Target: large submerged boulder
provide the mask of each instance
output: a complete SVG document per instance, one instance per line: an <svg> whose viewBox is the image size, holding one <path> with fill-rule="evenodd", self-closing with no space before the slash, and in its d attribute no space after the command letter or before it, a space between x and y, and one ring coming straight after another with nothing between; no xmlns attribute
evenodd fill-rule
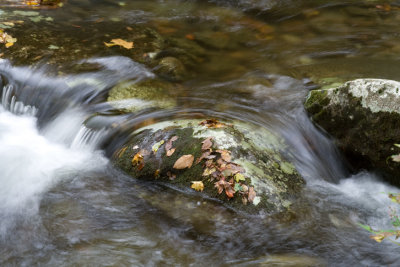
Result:
<svg viewBox="0 0 400 267"><path fill-rule="evenodd" d="M400 83L395 81L378 79L358 79L344 83L340 87L318 90L311 90L305 102L305 107L314 122L335 138L338 146L343 151L350 163L357 168L376 169L383 172L390 182L400 184L400 164L394 161L393 155L399 154L400 150L395 144L400 142Z"/></svg>
<svg viewBox="0 0 400 267"><path fill-rule="evenodd" d="M181 120L161 122L138 129L133 133L129 142L114 154L113 160L116 165L135 178L149 180L157 180L183 191L200 191L203 196L212 199L217 199L235 210L251 214L264 213L275 213L288 211L303 187L304 181L288 158L287 147L282 140L266 129L235 121L232 125L211 119L202 121L198 120Z"/></svg>

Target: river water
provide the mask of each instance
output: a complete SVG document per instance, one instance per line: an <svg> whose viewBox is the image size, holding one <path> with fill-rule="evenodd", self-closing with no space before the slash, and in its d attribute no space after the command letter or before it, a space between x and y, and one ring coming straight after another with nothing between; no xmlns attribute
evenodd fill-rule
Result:
<svg viewBox="0 0 400 267"><path fill-rule="evenodd" d="M378 229L391 228L387 208L392 205L386 193L400 190L384 182L378 175L364 171L352 174L330 138L312 124L302 106L305 97L310 89L354 78L365 77L398 79L398 31L400 27L400 3L393 1L218 1L121 1L105 0L77 1L69 0L61 8L36 10L42 18L13 11L33 11L12 0L1 7L4 20L14 20L19 16L29 22L6 31L19 39L0 62L1 91L0 128L0 266L287 266L396 266L400 264L399 246L388 241L379 244L369 238L369 234L357 224L368 224ZM236 213L213 201L188 192L181 192L161 184L138 181L114 168L108 158L125 139L128 133L139 126L173 118L196 118L208 116L240 120L263 126L286 139L298 170L307 182L303 198L294 204L295 216L282 221L265 216L250 216ZM158 68L145 60L154 47L137 37L137 50L130 52L104 47L103 40L126 36L136 28L149 27L159 33L166 43L196 41L194 54L186 57L193 61L186 64L187 74L183 80L173 80L176 106L168 109L151 108L137 113L122 113L104 101L106 92L120 81L153 78L160 74ZM93 67L73 69L74 64ZM170 46L165 53L175 55ZM189 51L179 50L180 55ZM164 83L171 83L167 76Z"/></svg>

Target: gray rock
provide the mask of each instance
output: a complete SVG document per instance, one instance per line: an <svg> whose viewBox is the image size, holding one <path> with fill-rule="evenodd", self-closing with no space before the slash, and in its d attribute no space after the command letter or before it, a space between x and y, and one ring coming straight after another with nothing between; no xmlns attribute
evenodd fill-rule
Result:
<svg viewBox="0 0 400 267"><path fill-rule="evenodd" d="M304 181L293 165L286 159L288 155L287 148L282 140L266 129L235 121L233 125L227 124L216 124L217 128L209 127L202 125L200 120L178 120L174 121L162 122L141 128L132 133L132 139L123 147L114 153L113 161L116 165L135 178L149 180L158 180L182 190L194 191L191 187L193 181L201 181L204 186L203 196L220 200L230 208L252 214L261 212L274 213L288 211L303 187ZM190 168L178 169L173 166L183 155L193 155L193 163ZM206 149L202 148L202 142L211 136L212 147ZM222 181L226 182L219 193L216 183ZM173 136L178 137L169 148L167 145ZM172 155L167 156L167 149L175 149ZM255 195L250 198L250 192L254 188ZM214 120L208 120L212 124Z"/></svg>
<svg viewBox="0 0 400 267"><path fill-rule="evenodd" d="M386 174L390 182L400 184L399 176L400 164L392 160L391 155L399 154L400 149L394 145L400 141L400 83L395 81L376 79L360 79L348 82L341 86L334 88L310 91L305 103L305 107L311 116L312 120L335 138L339 147L344 153L348 159L356 168L377 169Z"/></svg>

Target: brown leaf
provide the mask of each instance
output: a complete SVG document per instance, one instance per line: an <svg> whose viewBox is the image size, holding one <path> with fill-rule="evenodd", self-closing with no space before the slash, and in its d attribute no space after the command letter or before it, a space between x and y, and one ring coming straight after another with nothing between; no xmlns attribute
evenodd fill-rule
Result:
<svg viewBox="0 0 400 267"><path fill-rule="evenodd" d="M167 152L169 152L167 151L172 149L172 143L178 139L178 136L174 136L170 138L170 141L169 139L165 146L165 151Z"/></svg>
<svg viewBox="0 0 400 267"><path fill-rule="evenodd" d="M192 183L191 188L192 188L197 191L203 191L204 189L204 185L202 181L192 181Z"/></svg>
<svg viewBox="0 0 400 267"><path fill-rule="evenodd" d="M233 179L232 178L229 182L225 182L224 187L225 185L225 192L228 197L229 198L233 198L235 193L235 191L233 187L232 188L233 183Z"/></svg>
<svg viewBox="0 0 400 267"><path fill-rule="evenodd" d="M223 191L225 187L224 188L225 180L221 179L220 181L214 183L215 187L218 189L218 193L221 194Z"/></svg>
<svg viewBox="0 0 400 267"><path fill-rule="evenodd" d="M112 39L110 43L108 43L104 42L104 43L107 47L111 47L117 45L123 47L127 49L132 49L134 46L133 42L129 42L122 39Z"/></svg>
<svg viewBox="0 0 400 267"><path fill-rule="evenodd" d="M173 167L175 169L181 169L190 168L192 165L194 160L194 156L190 154L188 155L184 155L179 158L175 163Z"/></svg>
<svg viewBox="0 0 400 267"><path fill-rule="evenodd" d="M205 164L206 167L209 168L215 165L214 164L214 163L212 159L210 159L206 161Z"/></svg>
<svg viewBox="0 0 400 267"><path fill-rule="evenodd" d="M220 153L221 155L221 157L224 161L229 162L231 161L231 158L230 151L226 150L217 150L216 152Z"/></svg>
<svg viewBox="0 0 400 267"><path fill-rule="evenodd" d="M174 180L176 177L176 175L171 173L169 170L167 173L167 175L170 180Z"/></svg>
<svg viewBox="0 0 400 267"><path fill-rule="evenodd" d="M137 168L138 168L139 172L140 171L144 168L145 163L143 161L141 162L140 163Z"/></svg>
<svg viewBox="0 0 400 267"><path fill-rule="evenodd" d="M170 156L175 152L176 148L171 148L173 149L168 150L166 154L168 157Z"/></svg>
<svg viewBox="0 0 400 267"><path fill-rule="evenodd" d="M203 160L205 158L207 158L211 153L211 151L207 151L205 152L196 160L196 164L200 163L202 159Z"/></svg>
<svg viewBox="0 0 400 267"><path fill-rule="evenodd" d="M203 141L202 144L203 144L202 146L202 150L207 150L211 148L213 144L212 145L211 139L212 141L212 137L209 137Z"/></svg>
<svg viewBox="0 0 400 267"><path fill-rule="evenodd" d="M253 201L256 196L256 192L254 191L254 187L250 187L248 193L248 200L249 202L253 202Z"/></svg>
<svg viewBox="0 0 400 267"><path fill-rule="evenodd" d="M247 205L247 198L244 196L242 196L242 203L245 205Z"/></svg>
<svg viewBox="0 0 400 267"><path fill-rule="evenodd" d="M222 123L221 124L218 120L214 119L207 119L209 120L205 120L199 123L199 125L206 126L208 128L222 128L227 126L226 124Z"/></svg>

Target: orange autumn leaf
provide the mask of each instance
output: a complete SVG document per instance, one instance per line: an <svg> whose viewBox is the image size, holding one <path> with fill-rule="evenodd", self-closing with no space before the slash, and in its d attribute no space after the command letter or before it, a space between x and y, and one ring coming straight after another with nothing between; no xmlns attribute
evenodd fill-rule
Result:
<svg viewBox="0 0 400 267"><path fill-rule="evenodd" d="M133 42L129 42L122 39L112 39L110 43L108 43L104 42L104 43L107 47L111 47L117 45L123 47L127 49L132 49L134 46Z"/></svg>
<svg viewBox="0 0 400 267"><path fill-rule="evenodd" d="M184 155L179 158L175 163L173 167L175 169L181 169L190 168L192 165L194 160L194 156L190 154L188 155Z"/></svg>

